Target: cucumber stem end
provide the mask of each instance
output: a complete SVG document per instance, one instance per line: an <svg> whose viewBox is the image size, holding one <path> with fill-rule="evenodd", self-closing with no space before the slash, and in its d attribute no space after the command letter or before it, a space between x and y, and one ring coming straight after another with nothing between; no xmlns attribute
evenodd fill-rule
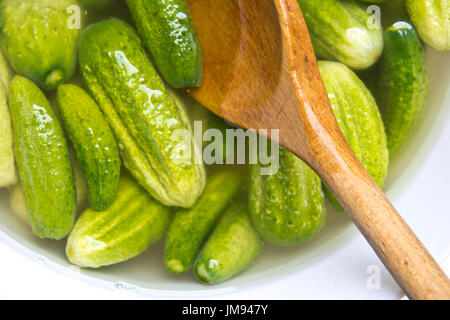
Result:
<svg viewBox="0 0 450 320"><path fill-rule="evenodd" d="M62 81L64 78L64 72L60 69L56 69L54 70L53 70L48 74L47 75L44 82L45 88L49 89L53 89L57 87Z"/></svg>

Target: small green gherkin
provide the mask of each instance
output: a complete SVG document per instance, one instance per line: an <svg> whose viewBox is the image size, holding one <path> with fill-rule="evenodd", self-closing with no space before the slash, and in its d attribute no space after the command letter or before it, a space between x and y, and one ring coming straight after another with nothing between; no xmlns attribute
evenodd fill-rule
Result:
<svg viewBox="0 0 450 320"><path fill-rule="evenodd" d="M77 213L84 211L88 205L87 188L85 178L78 162L73 151L69 149L70 156L73 167L74 176L76 188L76 193ZM30 223L30 215L27 208L26 203L24 192L21 183L17 183L10 189L9 200L11 208L14 214L23 222L29 225Z"/></svg>
<svg viewBox="0 0 450 320"><path fill-rule="evenodd" d="M62 129L54 112L43 92L31 81L21 76L16 76L11 82L9 94L10 108L13 127L15 155L20 179L23 189L27 208L30 215L30 220L33 231L39 237L59 240L65 237L70 231L74 223L76 207L76 199L75 184L72 166L69 157L69 153Z"/></svg>
<svg viewBox="0 0 450 320"><path fill-rule="evenodd" d="M127 3L138 31L158 70L169 85L175 88L188 87L199 87L202 81L203 69L203 53L201 44L198 38L194 24L191 18L188 6L185 0L127 0Z"/></svg>
<svg viewBox="0 0 450 320"><path fill-rule="evenodd" d="M248 212L247 206L243 203L239 202L235 202L226 210L196 259L194 267L195 276L202 282L210 284L216 284L224 281L232 277L246 269L256 260L262 249L262 242L256 231L253 227Z"/></svg>
<svg viewBox="0 0 450 320"><path fill-rule="evenodd" d="M407 9L412 21L415 26L420 37L424 42L436 50L441 51L445 51L450 50L450 0L406 0Z"/></svg>
<svg viewBox="0 0 450 320"><path fill-rule="evenodd" d="M300 6L309 30L312 42L317 55L324 59L342 62L353 69L358 70L366 69L373 65L381 55L383 50L383 36L382 29L375 24L370 24L371 15L367 11L367 5L354 0L298 0Z"/></svg>
<svg viewBox="0 0 450 320"><path fill-rule="evenodd" d="M103 116L98 106L88 94L78 86L70 84L66 84L58 87L57 94L58 105L63 123L74 148L79 162L85 175L89 194L89 201L92 208L96 210L104 210L109 206L116 196L119 180L120 170L121 164L117 144L110 128Z"/></svg>
<svg viewBox="0 0 450 320"><path fill-rule="evenodd" d="M264 166L260 164L251 165L249 172L249 207L252 220L255 227L266 241L281 246L293 246L302 244L308 241L320 231L325 224L327 213L320 179L308 165L286 149L280 147L279 158L279 168L274 172L264 175L261 170Z"/></svg>
<svg viewBox="0 0 450 320"><path fill-rule="evenodd" d="M410 23L403 21L398 21L385 30L385 50L382 58L377 68L378 78L375 94L386 129L388 146L391 157L396 155L402 148L416 129L427 102L429 94L429 80L425 50L414 28Z"/></svg>
<svg viewBox="0 0 450 320"><path fill-rule="evenodd" d="M76 65L77 43L84 19L84 14L77 0L3 0L0 4L0 44L11 65L16 72L29 78L45 89L53 89L73 75Z"/></svg>
<svg viewBox="0 0 450 320"><path fill-rule="evenodd" d="M319 66L320 72L325 85L332 108L341 130L349 145L361 163L379 186L383 187L388 171L389 159L389 154L385 130L380 113L374 98L362 81L358 78L354 72L342 63L327 61L320 61ZM340 209L340 205L327 189L327 191L330 199L334 206Z"/></svg>
<svg viewBox="0 0 450 320"><path fill-rule="evenodd" d="M242 181L242 175L237 169L232 170L226 170L217 172L208 177L208 182L202 195L192 208L178 210L170 227L165 245L165 264L169 271L179 274L189 270L201 245L213 227L216 221L222 213L230 204L240 189Z"/></svg>

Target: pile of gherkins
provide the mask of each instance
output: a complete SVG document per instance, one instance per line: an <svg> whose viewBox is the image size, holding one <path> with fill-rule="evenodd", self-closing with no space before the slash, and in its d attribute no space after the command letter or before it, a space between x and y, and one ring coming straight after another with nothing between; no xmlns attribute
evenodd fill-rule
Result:
<svg viewBox="0 0 450 320"><path fill-rule="evenodd" d="M196 145L190 123L199 113L208 128L227 129L225 123L198 105L187 109L184 88L201 86L203 62L202 51L186 0L0 0L0 187L10 187L12 210L28 222L37 237L59 240L67 237L66 253L70 262L81 267L96 268L125 261L143 252L153 243L165 237L165 265L172 273L186 273L192 266L198 279L207 283L218 283L235 275L250 265L260 253L264 242L280 246L297 246L306 243L320 231L326 222L326 197L339 210L339 204L310 168L288 151L281 148L279 170L271 175L261 175L263 165L257 164L246 167L204 166L201 147ZM382 186L387 175L389 161L407 142L425 108L428 91L428 79L423 42L438 51L450 50L450 0L390 0L386 1L322 0L299 0L319 61L319 66L336 118L350 146L377 183ZM76 219L76 213L86 208L86 200L90 206ZM183 130L187 136L176 136L177 130ZM190 161L180 161L187 153Z"/></svg>

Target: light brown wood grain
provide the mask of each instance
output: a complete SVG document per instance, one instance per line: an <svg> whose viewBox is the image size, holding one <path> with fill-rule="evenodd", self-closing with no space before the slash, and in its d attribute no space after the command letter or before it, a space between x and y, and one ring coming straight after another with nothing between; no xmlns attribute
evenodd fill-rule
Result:
<svg viewBox="0 0 450 320"><path fill-rule="evenodd" d="M244 128L280 130L280 144L307 162L320 176L335 195L391 273L410 298L417 299L450 299L450 284L449 280L351 151L341 133L331 108L317 65L307 28L296 0L187 0L203 45L205 58L204 81L200 88L191 90L191 94L202 104L218 115Z"/></svg>

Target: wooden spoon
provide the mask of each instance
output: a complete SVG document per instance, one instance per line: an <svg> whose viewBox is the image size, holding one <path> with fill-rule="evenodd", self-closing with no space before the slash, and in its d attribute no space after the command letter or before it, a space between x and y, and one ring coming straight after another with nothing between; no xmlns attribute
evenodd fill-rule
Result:
<svg viewBox="0 0 450 320"><path fill-rule="evenodd" d="M191 90L191 94L206 107L223 118L242 127L254 129L280 129L279 143L305 161L316 171L332 191L394 277L411 299L450 299L450 281L357 159L345 141L333 113L319 72L316 60L304 20L296 0L187 0L204 49L205 60L204 81L200 88Z"/></svg>

